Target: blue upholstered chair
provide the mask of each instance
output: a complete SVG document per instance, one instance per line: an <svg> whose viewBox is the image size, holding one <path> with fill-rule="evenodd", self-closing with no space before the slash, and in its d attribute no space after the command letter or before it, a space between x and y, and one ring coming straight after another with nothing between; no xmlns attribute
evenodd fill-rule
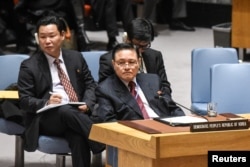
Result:
<svg viewBox="0 0 250 167"><path fill-rule="evenodd" d="M40 137L39 135L38 146L37 150L38 150L44 153L49 154L56 154L56 167L65 167L65 156L70 155L71 151L69 147L68 143L65 138L50 136L41 135Z"/></svg>
<svg viewBox="0 0 250 167"><path fill-rule="evenodd" d="M71 151L65 138L50 136L40 135L42 136L39 136L38 146L37 150L49 154L56 154L56 166L59 167L65 167L65 156L70 155ZM98 80L99 60L100 56L105 53L107 52L105 51L91 51L87 52L82 52L82 54L86 61L93 77L94 77L95 81L99 81ZM91 162L96 161L95 163L101 163L102 158L101 153L100 154L94 155Z"/></svg>
<svg viewBox="0 0 250 167"><path fill-rule="evenodd" d="M100 56L107 52L108 51L88 51L90 52L85 51L87 52L82 52L82 54L86 61L93 77L95 81L98 81L99 75L98 76L99 70L99 62Z"/></svg>
<svg viewBox="0 0 250 167"><path fill-rule="evenodd" d="M217 104L217 111L220 113L230 112L235 114L250 113L250 64L246 63L243 64L219 64L212 66L211 71L211 102L216 102Z"/></svg>
<svg viewBox="0 0 250 167"><path fill-rule="evenodd" d="M234 48L198 48L193 50L192 49L191 58L192 59L191 64L191 109L198 114L205 115L207 114L207 103L211 101L210 96L210 67L215 64L228 63L238 63L238 59L237 52Z"/></svg>
<svg viewBox="0 0 250 167"><path fill-rule="evenodd" d="M18 54L12 54L8 55L4 55L0 56L0 90L4 90L6 88L11 84L17 82L20 65L22 61L30 57L28 56L30 55ZM7 120L3 118L0 118L0 132L9 135L15 135L16 139L15 148L15 167L23 167L24 165L24 155L23 144L22 140L20 136L23 132L24 131L24 127L16 123Z"/></svg>

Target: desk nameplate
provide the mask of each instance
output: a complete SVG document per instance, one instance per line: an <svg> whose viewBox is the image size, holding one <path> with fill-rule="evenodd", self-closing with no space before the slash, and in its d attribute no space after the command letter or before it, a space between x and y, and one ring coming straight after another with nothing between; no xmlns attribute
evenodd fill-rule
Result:
<svg viewBox="0 0 250 167"><path fill-rule="evenodd" d="M194 123L190 125L190 132L196 132L213 131L218 131L229 130L233 130L248 129L249 127L249 123L248 119L241 119L237 120L232 120L220 121L210 122Z"/></svg>

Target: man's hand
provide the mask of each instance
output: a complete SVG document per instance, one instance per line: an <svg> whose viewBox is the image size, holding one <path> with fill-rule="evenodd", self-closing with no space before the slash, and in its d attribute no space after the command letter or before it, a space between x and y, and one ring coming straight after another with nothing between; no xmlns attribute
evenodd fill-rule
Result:
<svg viewBox="0 0 250 167"><path fill-rule="evenodd" d="M62 101L62 96L59 94L53 93L53 95L52 93L48 102L48 104L60 104Z"/></svg>
<svg viewBox="0 0 250 167"><path fill-rule="evenodd" d="M89 109L87 105L85 104L86 105L82 105L77 108L82 112L86 112L90 110Z"/></svg>

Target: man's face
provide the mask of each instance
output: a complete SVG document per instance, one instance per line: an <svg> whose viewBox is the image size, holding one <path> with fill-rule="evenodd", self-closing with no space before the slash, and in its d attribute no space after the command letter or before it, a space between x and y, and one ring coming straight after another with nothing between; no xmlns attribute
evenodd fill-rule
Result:
<svg viewBox="0 0 250 167"><path fill-rule="evenodd" d="M50 24L48 25L40 26L38 33L39 47L40 45L41 50L51 56L56 58L59 56L61 45L64 39L64 32L62 33L59 32L56 25L54 24Z"/></svg>
<svg viewBox="0 0 250 167"><path fill-rule="evenodd" d="M125 49L118 51L115 55L114 60L112 60L112 62L116 75L122 80L127 82L132 81L134 77L135 77L138 72L139 68L139 62L136 51L134 50L126 49Z"/></svg>
<svg viewBox="0 0 250 167"><path fill-rule="evenodd" d="M147 41L142 41L135 39L134 39L131 41L133 45L137 48L140 53L144 52L145 50L151 47L151 43Z"/></svg>

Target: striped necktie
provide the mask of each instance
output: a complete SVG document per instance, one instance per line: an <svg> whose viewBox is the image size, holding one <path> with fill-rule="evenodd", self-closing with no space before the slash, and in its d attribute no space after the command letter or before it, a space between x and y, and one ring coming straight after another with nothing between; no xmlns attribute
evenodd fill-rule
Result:
<svg viewBox="0 0 250 167"><path fill-rule="evenodd" d="M149 119L148 113L147 112L141 99L139 95L137 95L137 93L135 89L136 84L132 81L130 81L128 85L130 89L130 93L135 97L140 109L142 114L144 118L145 119Z"/></svg>
<svg viewBox="0 0 250 167"><path fill-rule="evenodd" d="M67 76L63 70L60 65L60 61L59 59L55 59L54 64L57 66L59 78L68 96L70 101L73 102L77 102L78 100L78 98L71 83L70 82L70 81Z"/></svg>

